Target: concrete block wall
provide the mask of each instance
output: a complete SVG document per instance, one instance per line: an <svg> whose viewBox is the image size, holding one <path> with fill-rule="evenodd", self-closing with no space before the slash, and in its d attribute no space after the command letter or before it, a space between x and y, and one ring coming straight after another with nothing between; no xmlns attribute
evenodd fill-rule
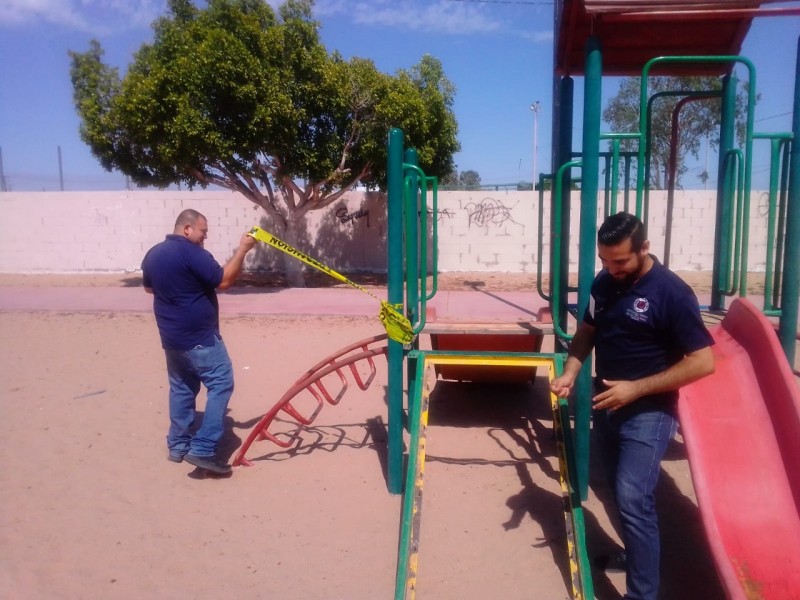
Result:
<svg viewBox="0 0 800 600"><path fill-rule="evenodd" d="M210 233L205 247L222 263L230 257L242 235L255 224L279 234L262 211L234 192L220 191L16 192L0 194L0 273L132 272L138 270L145 252L171 231L179 211L191 207L208 216ZM538 196L529 191L440 191L437 210L429 209L429 230L435 218L439 235L439 271L459 271L537 273L539 216ZM378 193L353 192L325 209L307 214L305 229L295 244L299 249L338 270L376 272L386 271L386 197ZM676 270L712 270L716 199L714 191L676 192L670 266ZM753 192L750 204L748 270L765 270L767 220L765 193ZM653 253L663 259L666 224L666 192L651 192L648 225ZM261 245L248 258L246 269L283 269L283 259L276 250ZM574 233L570 253L570 271L577 271L577 236L580 207L579 192L572 193L571 228ZM549 197L543 212L544 240L542 256L545 273L549 262Z"/></svg>

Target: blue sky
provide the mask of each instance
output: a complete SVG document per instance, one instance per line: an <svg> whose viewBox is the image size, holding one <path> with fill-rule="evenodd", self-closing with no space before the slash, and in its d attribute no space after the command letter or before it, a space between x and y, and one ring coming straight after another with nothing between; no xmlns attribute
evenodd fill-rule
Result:
<svg viewBox="0 0 800 600"><path fill-rule="evenodd" d="M386 73L413 66L426 52L440 59L447 75L457 88L455 107L462 150L455 157L459 170L475 169L487 185L531 180L533 169L534 114L530 104L539 100L537 170L549 171L553 25L552 2L531 0L317 0L315 12L322 25L321 36L329 51L338 50L346 57L358 56L370 58ZM59 146L65 190L124 190L124 176L103 171L78 135L79 122L72 103L68 50L86 51L92 38L98 39L105 51L105 61L124 72L138 47L152 40L151 22L165 11L164 0L0 0L0 146L6 183L14 191L60 189L58 153ZM800 17L756 18L741 53L754 61L758 72L757 90L763 95L756 111L756 131L790 131L797 37L800 32ZM766 162L757 155L754 161L754 186L766 185ZM604 96L614 95L615 81L604 82ZM691 173L684 178L685 188L699 185ZM576 115L576 140L580 139L580 115ZM580 101L581 78L577 79L576 103Z"/></svg>

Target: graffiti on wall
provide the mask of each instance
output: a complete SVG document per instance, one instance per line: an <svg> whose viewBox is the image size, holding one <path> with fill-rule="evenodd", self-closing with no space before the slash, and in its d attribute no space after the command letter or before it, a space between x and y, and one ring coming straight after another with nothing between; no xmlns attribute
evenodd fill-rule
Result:
<svg viewBox="0 0 800 600"><path fill-rule="evenodd" d="M486 228L490 225L500 226L510 222L522 227L523 225L515 221L512 217L511 211L514 207L506 207L502 201L492 198L487 197L479 202L471 202L466 205L465 209L468 214L470 227L473 225Z"/></svg>
<svg viewBox="0 0 800 600"><path fill-rule="evenodd" d="M352 223L359 219L366 217L367 219L367 225L369 228L369 210L362 209L348 214L348 210L345 206L336 210L335 216L341 224Z"/></svg>
<svg viewBox="0 0 800 600"><path fill-rule="evenodd" d="M435 217L438 222L442 222L445 218L450 219L456 215L449 209L437 209ZM434 217L434 211L430 208L428 208L427 211L428 216L432 218Z"/></svg>

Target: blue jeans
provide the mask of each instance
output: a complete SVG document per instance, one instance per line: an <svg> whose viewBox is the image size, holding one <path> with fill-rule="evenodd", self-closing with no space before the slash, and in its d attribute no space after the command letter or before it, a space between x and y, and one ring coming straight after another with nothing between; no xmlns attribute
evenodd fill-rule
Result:
<svg viewBox="0 0 800 600"><path fill-rule="evenodd" d="M657 600L659 585L660 541L654 494L660 471L660 464L669 443L677 430L677 423L672 413L661 411L645 411L637 414L625 413L624 409L616 412L595 411L593 429L599 452L606 467L606 474L613 489L622 527L622 537L626 552L627 564L626 582L627 587L626 600Z"/></svg>
<svg viewBox="0 0 800 600"><path fill-rule="evenodd" d="M215 344L211 346L197 346L189 350L165 350L170 389L169 398L170 427L167 437L167 445L171 454L181 456L188 452L196 456L208 458L215 455L218 442L224 433L223 424L227 406L234 389L233 368L225 345L221 338L215 336ZM202 383L207 389L207 399L202 424L193 436L191 431L195 420L196 400Z"/></svg>

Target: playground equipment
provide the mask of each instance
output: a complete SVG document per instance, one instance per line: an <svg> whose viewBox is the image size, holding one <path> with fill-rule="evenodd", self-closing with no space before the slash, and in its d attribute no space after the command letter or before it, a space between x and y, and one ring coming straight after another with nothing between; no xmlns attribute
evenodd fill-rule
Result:
<svg viewBox="0 0 800 600"><path fill-rule="evenodd" d="M800 537L800 392L777 339L773 326L755 306L745 299L735 299L722 322L710 331L715 338L716 373L681 389L679 416L706 533L722 583L730 598L794 598L800 589Z"/></svg>
<svg viewBox="0 0 800 600"><path fill-rule="evenodd" d="M795 589L800 555L798 527L798 401L785 386L794 383L786 372L795 355L800 284L800 110L800 48L797 64L792 132L754 132L755 67L737 53L754 15L800 14L800 8L761 8L762 2L679 2L659 3L556 0L556 13L553 174L539 174L539 257L537 290L550 307L524 323L445 321L427 307L437 290L437 220L428 221L428 213L437 211L437 184L418 167L415 150L405 147L401 130L388 132L388 306L402 308L416 338L407 344L376 338L359 342L324 360L305 373L255 428L235 459L235 464L249 464L244 454L255 439L269 439L280 445L289 443L267 431L277 414L288 414L301 426L311 423L325 403L336 404L346 389L345 367L357 377L356 363L386 354L388 362L387 485L390 493L404 493L395 593L396 600L414 597L420 558L419 538L423 498L428 402L435 379L532 379L540 368L552 378L560 372L574 319L585 313L595 272L597 222L623 207L646 221L651 208L648 188L653 104L668 98L677 99L673 123L686 103L717 96L722 100L711 312L725 313L727 296L747 295L749 212L753 147L757 139L771 143L768 231L769 238L763 314L778 321L780 352L765 321L744 316L754 311L738 299L715 334L718 374L684 390L680 405L695 486L717 565L731 597L783 598L777 557L787 565L783 574ZM591 405L591 360L587 360L579 377L573 415L564 401L550 397L558 452L574 598L593 598L593 584L588 570L582 506L588 495L589 440ZM601 133L601 87L604 74L641 76L639 131ZM649 95L649 78L655 74L722 74L722 90L679 90ZM749 82L745 141L740 149L735 144L736 65L746 69ZM574 74L584 75L583 134L579 152L572 150ZM755 450L741 469L752 482L728 472L732 462L723 454L746 433ZM543 221L544 181L551 180L549 291L543 289L542 250L547 232ZM308 390L317 401L316 411L305 417L291 403L298 390ZM579 231L571 231L573 170L580 169ZM669 176L668 227L664 241L668 264L675 182L673 161ZM577 285L569 284L570 240L578 238ZM335 395L328 394L320 380L331 373L338 373L344 387ZM782 488L774 503L753 509L766 486ZM539 353L543 336L554 335L554 353ZM745 353L770 363L769 369L760 363L747 367L742 358ZM419 335L430 335L432 350L420 350ZM743 419L731 413L739 409L759 418ZM623 141L634 142L635 151L622 151ZM404 429L409 435L407 463L404 454ZM600 165L604 165L604 189L600 190ZM373 376L356 382L365 390ZM742 518L741 507L759 520ZM673 146L681 132L673 127ZM744 392L728 403L735 390ZM429 270L433 286L427 291Z"/></svg>
<svg viewBox="0 0 800 600"><path fill-rule="evenodd" d="M367 338L346 347L320 361L305 372L257 423L235 455L233 461L233 466L250 466L254 463L245 457L254 441L269 440L280 447L287 448L293 446L301 429L312 424L326 403L336 406L350 387L346 374L349 370L354 381L359 389L366 391L374 380L377 371L373 358L387 354L386 333ZM269 431L271 425L281 413L289 417L297 424L293 431L276 434ZM304 414L291 402L304 392L309 393L317 404L310 414ZM325 379L331 375L337 376L341 386L335 394L331 394L325 384ZM359 370L359 363L366 363L370 370L365 378Z"/></svg>
<svg viewBox="0 0 800 600"><path fill-rule="evenodd" d="M414 151L403 148L403 132L395 129L389 132L388 144L389 262L388 297L391 304L404 304L416 334L429 334L433 350L421 350L417 339L406 347L390 339L388 351L389 436L388 441L388 482L391 491L402 492L403 446L402 430L392 428L392 424L407 422L410 435L395 590L395 600L415 598L419 557L419 534L421 523L428 399L437 378L474 381L531 381L538 368L545 368L550 380L561 373L563 354L539 354L543 336L554 333L548 311L539 311L538 317L525 322L498 322L440 318L426 304L435 296L437 264L435 249L432 260L433 292L426 293L427 268L427 213L436 211L436 181L420 172ZM550 394L555 436L557 440L560 482L565 501L565 532L567 536L573 598L593 598L593 591L586 550L582 508L576 484L575 455L567 402ZM407 403L403 402L404 373L408 384ZM433 206L426 203L428 185L432 188ZM436 230L432 227L432 247L436 249L438 242ZM394 229L392 224L402 222L405 227Z"/></svg>
<svg viewBox="0 0 800 600"><path fill-rule="evenodd" d="M650 208L648 190L652 104L667 95L648 95L648 82L651 75L722 74L722 90L676 90L667 94L677 99L673 122L684 103L719 93L722 105L711 312L725 312L725 297L747 294L749 210L754 139L771 141L771 159L768 226L769 246L766 271L764 313L777 318L782 353L764 353L763 358L791 365L795 358L800 270L800 144L790 142L800 138L800 55L796 63L793 132L754 133L754 100L757 87L755 67L746 58L736 55L753 16L764 14L798 14L797 8L762 9L761 2L724 3L692 2L650 3L564 0L556 3L556 71L561 77L554 90L555 170L551 247L558 260L551 265L551 276L562 280L550 290L556 332L565 327L567 315L584 313L594 272L595 235L598 218L598 166L605 157L607 172L604 216L616 210L621 139L636 142L635 212L646 224ZM640 131L600 134L600 94L603 74L641 75ZM730 597L785 598L763 570L738 579L725 574L726 552L732 552L729 562L752 554L736 554L731 545L717 544L714 556L726 582ZM588 430L591 362L587 361L579 380L575 415L577 484L582 500L588 488L585 434ZM582 172L579 236L578 288L568 288L565 266L568 255L570 197L569 170L580 166ZM734 141L736 82L734 65L745 66L749 82L744 144L738 149ZM573 73L584 74L583 138L579 161L571 150ZM705 391L725 403L724 389L749 388L746 372L733 370L705 381ZM787 520L797 524L797 493L793 502L763 521L762 530L780 529ZM706 475L723 466L712 459L702 467L692 466L696 488L703 489ZM705 421L705 396L693 415L694 431L706 432L714 430ZM700 504L707 524L715 521L720 506L708 501ZM783 546L783 559L797 565L800 557L794 544ZM577 291L578 301L574 309L554 289ZM777 485L786 481L787 473L760 466ZM785 453L761 454L762 459L781 465ZM630 164L626 162L625 203L628 208ZM754 543L757 533L745 531L742 545ZM763 489L755 479L747 490L761 496ZM613 146L605 155L599 149L604 138ZM674 195L675 175L669 178L669 199ZM671 230L667 230L664 245L668 253ZM696 449L709 440L697 435ZM780 541L771 540L773 552L781 548ZM670 225L673 205L670 199L667 208ZM673 149L680 131L673 127ZM783 443L782 453L797 451ZM753 425L752 434L757 436L764 431ZM740 322L737 307L730 318ZM690 410L682 400L682 416ZM737 564L740 576L747 565ZM754 403L765 399L756 393ZM752 596L754 589L765 595ZM730 348L723 342L718 350ZM726 405L725 412L736 409Z"/></svg>
<svg viewBox="0 0 800 600"><path fill-rule="evenodd" d="M561 355L515 353L423 351L415 350L409 353L409 361L415 364L414 380L409 382L409 427L410 431L409 458L402 513L395 595L396 600L415 597L418 564L424 478L425 456L429 398L437 377L437 371L431 367L443 365L484 368L488 366L497 366L526 371L540 366L547 370L549 381L563 368ZM569 418L567 401L550 394L559 463L559 478L563 497L572 589L575 598L592 598L592 586L583 534L584 530L583 512L573 484L574 476L570 471L573 461L569 430Z"/></svg>
<svg viewBox="0 0 800 600"><path fill-rule="evenodd" d="M666 97L676 98L672 143L674 149L680 132L677 117L685 103L716 97L721 98L720 160L711 312L725 312L725 296L747 295L749 209L754 139L767 139L773 144L769 202L769 245L764 312L777 319L782 351L765 355L777 361L793 362L797 333L798 298L800 291L800 147L790 141L800 138L800 76L795 92L794 131L771 134L754 132L756 73L751 61L736 54L755 14L800 14L797 8L760 11L761 2L741 2L732 10L730 4L685 2L657 3L564 0L556 3L556 71L561 76L554 91L554 175L540 174L538 292L549 303L557 350L568 347L570 314L579 319L586 309L595 272L596 232L599 220L618 210L619 172L624 169L624 207L648 222L652 104ZM410 215L426 215L424 183L418 198L415 179L403 179L406 170L417 170L412 150L402 151L395 131L390 133L389 169L390 255L400 262L389 269L390 302L403 303L402 275L407 277L405 303L408 313L420 319L424 333L425 295L416 295L417 281L424 281L427 263L416 258L419 234L390 227ZM417 573L419 520L422 488L418 480L423 470L424 438L412 433L395 598L413 597ZM576 492L570 509L574 516L588 493L588 466L592 364L588 359L578 380L574 419L574 436L566 420L568 486ZM610 74L641 75L640 122L637 132L600 133L600 93L604 70ZM722 90L676 90L649 96L648 89L652 75L723 74ZM736 81L733 66L743 65L749 75L744 147L734 147ZM403 348L389 346L390 423L402 416ZM550 293L541 288L542 266L544 181L552 180ZM583 138L580 152L572 152L573 83L571 73L584 74ZM733 598L744 590L778 590L769 573L756 573L737 563L738 583L727 588ZM570 231L572 169L581 168L580 216L578 233ZM782 520L791 520L793 536L798 515L796 490L793 504L790 497L772 516L770 527L780 528ZM579 570L572 592L575 598L592 598L591 578L582 573L580 561L571 561ZM568 285L569 241L576 234L579 248L577 286ZM669 176L668 223L664 249L669 252L676 180L674 158ZM409 383L407 414L411 416L428 410L417 389ZM413 349L407 356L408 382L414 381L427 356ZM604 207L598 206L600 163L605 162ZM727 382L747 386L746 374L726 370ZM580 555L584 548L583 531L578 528L569 531ZM797 450L784 442L781 452L762 456L779 464L784 453ZM700 489L709 468L692 467ZM484 368L493 355L486 351L471 365ZM784 547L794 565L800 558L794 543ZM705 520L712 524L717 507L706 501L701 508L712 513ZM717 545L721 572L729 546ZM390 467L401 463L390 438ZM634 141L636 152L621 152L622 140ZM702 406L695 422L704 433ZM731 319L736 322L741 300L736 301ZM768 475L785 480L787 473L777 470ZM631 168L636 168L635 190L631 190ZM601 140L608 140L610 151L600 152ZM418 230L427 232L427 223L422 219ZM763 597L784 598L779 591ZM676 19L681 21L680 36L675 30ZM571 292L577 294L577 302L569 302ZM743 545L757 533L749 531ZM705 438L697 436L699 448Z"/></svg>

